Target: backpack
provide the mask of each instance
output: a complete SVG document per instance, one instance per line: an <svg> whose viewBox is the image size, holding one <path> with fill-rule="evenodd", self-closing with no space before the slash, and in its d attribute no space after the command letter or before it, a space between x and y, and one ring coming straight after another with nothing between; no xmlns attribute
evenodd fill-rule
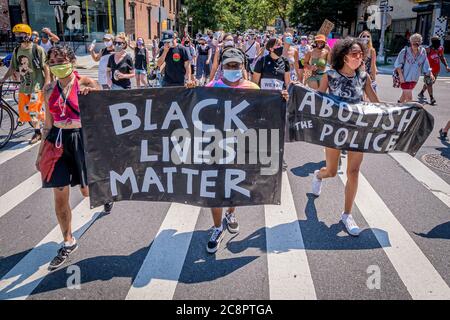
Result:
<svg viewBox="0 0 450 320"><path fill-rule="evenodd" d="M43 71L43 67L42 62L39 56L38 49L38 45L37 45L33 43L32 48L32 62L34 67ZM18 67L20 63L19 62L17 54L19 47L20 46L16 46L13 51L13 57L15 60L17 68Z"/></svg>

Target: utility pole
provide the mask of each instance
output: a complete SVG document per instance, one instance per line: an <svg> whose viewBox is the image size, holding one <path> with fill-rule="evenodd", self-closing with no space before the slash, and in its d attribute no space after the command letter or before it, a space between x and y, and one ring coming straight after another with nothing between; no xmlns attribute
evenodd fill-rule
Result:
<svg viewBox="0 0 450 320"><path fill-rule="evenodd" d="M382 12L381 23L381 28L380 43L378 57L378 62L384 62L385 58L384 53L384 45L385 35L387 20L387 16L389 1L387 0L381 0L380 3L380 7Z"/></svg>
<svg viewBox="0 0 450 320"><path fill-rule="evenodd" d="M159 29L158 31L159 35L157 36L161 39L162 24L161 17L161 12L162 0L160 0L159 11L159 18L158 22L159 20L158 29Z"/></svg>

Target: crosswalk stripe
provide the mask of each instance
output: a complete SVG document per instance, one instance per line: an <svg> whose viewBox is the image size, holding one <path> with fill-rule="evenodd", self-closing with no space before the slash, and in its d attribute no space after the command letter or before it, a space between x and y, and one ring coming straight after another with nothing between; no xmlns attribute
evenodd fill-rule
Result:
<svg viewBox="0 0 450 320"><path fill-rule="evenodd" d="M42 187L41 174L37 173L32 176L21 183L0 197L0 218L27 198Z"/></svg>
<svg viewBox="0 0 450 320"><path fill-rule="evenodd" d="M360 172L358 191L355 202L364 218L370 227L375 227L384 230L389 236L390 247L386 245L387 241L381 234L374 232L378 241L382 246L385 252L413 299L425 300L428 299L450 299L450 289L431 263L393 214L373 188L364 176ZM347 157L342 157L342 171L339 175L345 185L347 178L346 173L347 161Z"/></svg>
<svg viewBox="0 0 450 320"><path fill-rule="evenodd" d="M450 185L447 183L424 164L419 160L405 153L390 153L390 156L394 159L411 175L417 180L435 196L444 203L448 207L450 207Z"/></svg>
<svg viewBox="0 0 450 320"><path fill-rule="evenodd" d="M311 275L301 230L299 224L292 193L289 182L287 173L283 172L282 182L281 205L264 205L266 228L266 235L270 299L281 300L294 299L292 300L317 299L315 289Z"/></svg>
<svg viewBox="0 0 450 320"><path fill-rule="evenodd" d="M62 242L61 227L57 226L40 242L23 258L0 280L0 300L4 300L8 299L15 300L25 300L46 276L50 273L47 269L52 258L54 257ZM100 215L99 208L89 209L89 200L85 199L72 211L72 226L74 231L74 235L78 240L90 226Z"/></svg>
<svg viewBox="0 0 450 320"><path fill-rule="evenodd" d="M0 165L11 159L32 148L40 144L40 142L37 143L32 145L29 144L27 140L23 142L19 143L10 148L6 149L1 149L0 152Z"/></svg>
<svg viewBox="0 0 450 320"><path fill-rule="evenodd" d="M173 299L175 291L189 247L198 217L200 213L200 208L176 203L172 203L161 226L133 283L126 297L127 300L168 300Z"/></svg>

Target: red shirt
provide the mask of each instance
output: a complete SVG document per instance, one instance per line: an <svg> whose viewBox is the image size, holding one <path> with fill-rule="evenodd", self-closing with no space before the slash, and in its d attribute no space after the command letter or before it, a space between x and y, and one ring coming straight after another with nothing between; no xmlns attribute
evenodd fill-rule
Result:
<svg viewBox="0 0 450 320"><path fill-rule="evenodd" d="M440 73L440 65L441 61L440 60L444 53L444 49L441 45L437 50L431 47L428 48L428 53L427 55L431 69L432 69L432 73L436 75Z"/></svg>

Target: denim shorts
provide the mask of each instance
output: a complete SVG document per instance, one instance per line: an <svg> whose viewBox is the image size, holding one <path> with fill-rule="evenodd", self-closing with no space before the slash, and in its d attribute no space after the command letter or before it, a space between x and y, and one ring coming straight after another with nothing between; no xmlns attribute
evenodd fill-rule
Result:
<svg viewBox="0 0 450 320"><path fill-rule="evenodd" d="M146 75L147 73L147 71L142 69L135 69L135 74L137 75L141 74Z"/></svg>

